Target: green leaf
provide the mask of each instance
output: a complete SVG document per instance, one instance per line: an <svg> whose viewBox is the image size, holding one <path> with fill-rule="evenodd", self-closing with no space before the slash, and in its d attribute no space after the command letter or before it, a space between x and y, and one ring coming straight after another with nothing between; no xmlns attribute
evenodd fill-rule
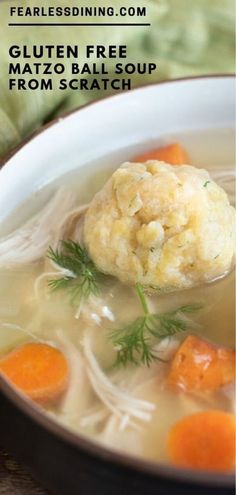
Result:
<svg viewBox="0 0 236 495"><path fill-rule="evenodd" d="M202 304L192 304L180 306L176 309L169 312L157 314L150 313L145 295L142 286L136 283L136 291L143 309L144 316L138 317L128 325L111 331L109 336L114 348L117 352L116 360L114 366L133 364L138 365L142 364L148 366L156 359L163 361L157 353L153 350L156 342L167 337L171 337L188 329L190 325L190 321L185 318L185 314L193 313L201 308Z"/></svg>
<svg viewBox="0 0 236 495"><path fill-rule="evenodd" d="M54 250L51 246L48 251L48 258L52 260L59 267L67 271L66 274L59 278L49 280L48 284L52 291L61 290L66 290L70 296L72 304L78 303L81 299L86 300L91 294L98 295L99 291L99 283L101 279L101 275L94 264L91 260L86 250L77 243L71 240L60 242L61 248Z"/></svg>

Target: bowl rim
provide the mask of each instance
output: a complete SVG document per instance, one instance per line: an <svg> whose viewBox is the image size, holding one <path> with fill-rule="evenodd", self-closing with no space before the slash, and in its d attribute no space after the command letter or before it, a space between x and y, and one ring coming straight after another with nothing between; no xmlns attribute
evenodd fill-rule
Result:
<svg viewBox="0 0 236 495"><path fill-rule="evenodd" d="M0 158L0 169L19 151L27 144L32 140L51 127L56 124L77 113L86 108L103 102L104 101L108 100L141 90L147 89L151 87L157 87L165 85L190 81L220 79L236 80L236 74L232 73L218 73L216 74L209 74L193 76L189 76L178 78L168 79L160 80L162 81L153 82L143 85L139 85L134 88L130 90L124 90L101 98L97 98L73 109L64 112L60 115L52 119L48 122L42 125L37 129L24 138L20 143L16 144L13 148L8 151L4 157Z"/></svg>
<svg viewBox="0 0 236 495"><path fill-rule="evenodd" d="M211 487L215 485L227 487L233 487L235 479L234 474L219 473L181 468L166 464L158 463L151 460L141 459L128 454L110 449L82 435L75 433L54 420L49 416L38 406L20 393L0 374L0 389L10 402L19 410L44 429L51 435L55 436L74 447L79 449L94 458L112 465L134 471L138 471L142 474L146 475L150 475L155 478L167 478L172 481L188 483L193 483L200 486L204 485ZM189 81L213 79L235 79L235 74L215 74L168 79L139 86L132 89L124 91L91 101L81 106L63 113L62 115L51 120L29 135L20 143L11 149L0 161L0 171L14 155L33 139L57 123L86 108L96 104L101 103L105 100L122 96L122 95L140 90L146 90L151 87L169 84L177 84L185 81Z"/></svg>

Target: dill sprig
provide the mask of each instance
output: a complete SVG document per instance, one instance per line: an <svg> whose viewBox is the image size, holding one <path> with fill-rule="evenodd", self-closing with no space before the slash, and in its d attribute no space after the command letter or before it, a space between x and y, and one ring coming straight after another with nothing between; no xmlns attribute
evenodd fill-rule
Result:
<svg viewBox="0 0 236 495"><path fill-rule="evenodd" d="M48 258L65 271L62 277L49 280L48 285L53 291L60 290L66 290L70 295L72 303L78 303L78 301L86 300L93 293L96 297L99 293L99 283L101 275L90 258L85 248L83 248L77 243L71 240L61 241L60 249L54 250L51 246L48 251Z"/></svg>
<svg viewBox="0 0 236 495"><path fill-rule="evenodd" d="M167 337L171 337L178 333L186 331L190 323L186 316L200 309L202 306L199 304L184 305L172 311L158 314L150 312L148 306L146 298L142 286L136 283L136 292L141 303L144 315L137 318L131 323L120 328L110 331L110 338L113 345L117 352L116 360L114 366L133 364L138 365L143 364L149 366L156 359L163 361L154 349L154 344L156 340L163 339Z"/></svg>
<svg viewBox="0 0 236 495"><path fill-rule="evenodd" d="M132 363L136 365L143 364L149 366L156 359L163 361L155 350L154 345L157 341L174 335L180 332L186 331L189 326L190 322L187 315L199 310L202 306L198 304L184 305L174 310L164 313L151 313L144 292L143 288L138 282L135 287L137 294L143 310L143 315L138 317L132 322L120 328L111 331L109 337L114 347L117 351L115 366L120 365L126 366L128 364ZM86 250L77 243L71 240L60 242L60 248L54 250L51 246L48 251L48 257L57 265L62 269L62 276L48 281L50 287L53 291L60 290L65 290L70 295L72 303L80 304L86 301L91 294L99 296L99 286L105 277L97 268L89 256Z"/></svg>

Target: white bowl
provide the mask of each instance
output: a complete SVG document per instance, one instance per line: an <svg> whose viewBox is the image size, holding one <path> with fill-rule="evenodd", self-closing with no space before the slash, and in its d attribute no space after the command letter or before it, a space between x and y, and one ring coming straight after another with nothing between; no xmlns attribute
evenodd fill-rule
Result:
<svg viewBox="0 0 236 495"><path fill-rule="evenodd" d="M99 101L75 111L47 125L15 152L0 171L0 223L6 219L21 203L44 186L59 178L63 179L64 174L86 165L89 169L94 166L99 167L106 155L114 155L117 163L127 158L127 148L143 149L145 143L158 140L167 136L183 134L187 131L203 131L207 129L228 129L234 127L234 77L217 76L211 77L177 80L148 86ZM0 399L2 393L0 430L2 439L7 446L28 462L35 474L48 486L64 494L75 493L82 487L81 493L94 493L95 487L100 494L120 493L120 479L126 493L127 487L139 495L158 493L169 494L175 489L182 494L220 495L233 494L233 476L209 473L191 472L136 459L110 451L66 430L46 416L41 414L38 408L16 393L4 379L0 377ZM32 442L36 442L40 457L32 455ZM12 434L12 422L18 425ZM93 484L92 490L87 489L87 484ZM45 456L45 452L51 452L54 456ZM69 466L71 475L65 475Z"/></svg>

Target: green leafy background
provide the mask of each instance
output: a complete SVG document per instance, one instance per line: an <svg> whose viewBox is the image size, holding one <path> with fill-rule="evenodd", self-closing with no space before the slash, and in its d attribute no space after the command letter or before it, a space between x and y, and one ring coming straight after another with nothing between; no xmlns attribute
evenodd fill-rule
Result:
<svg viewBox="0 0 236 495"><path fill-rule="evenodd" d="M126 44L128 48L128 62L155 61L159 68L153 76L133 76L133 86L164 79L195 75L234 72L234 0L145 0L139 1L121 0L90 0L89 5L111 5L115 7L133 5L146 5L148 13L147 21L151 21L151 27L59 27L55 28L47 27L36 28L9 27L7 23L14 20L9 17L10 1L1 1L0 6L1 31L0 31L0 156L2 157L23 139L54 116L81 105L93 99L104 97L104 92L59 91L8 91L8 78L9 46L16 44L24 44L29 47L34 44L77 44L81 45L92 44ZM20 0L14 3L19 6L48 6L49 2L44 0L30 1ZM68 2L51 0L50 5L67 6ZM80 0L71 2L75 7L89 4ZM55 19L51 18L51 22L68 22L68 17ZM60 77L71 77L67 66L67 74ZM128 18L121 18L122 22L128 22ZM25 18L13 19L23 22ZM144 18L136 18L140 23ZM115 19L119 23L119 16ZM45 17L40 20L45 22ZM107 19L102 18L103 23Z"/></svg>

